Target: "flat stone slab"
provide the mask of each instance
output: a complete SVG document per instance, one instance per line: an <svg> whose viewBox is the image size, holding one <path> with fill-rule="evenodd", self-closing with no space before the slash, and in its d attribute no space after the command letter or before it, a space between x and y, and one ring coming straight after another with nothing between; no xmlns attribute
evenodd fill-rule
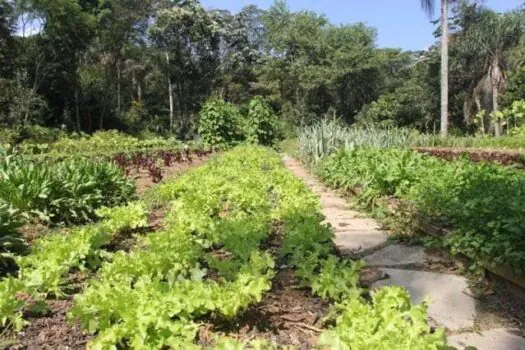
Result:
<svg viewBox="0 0 525 350"><path fill-rule="evenodd" d="M334 230L339 231L337 230L346 231L380 231L382 232L380 226L375 220L367 218L352 218L346 221L344 226L339 221L339 225L334 225ZM387 237L386 231L382 233L386 236Z"/></svg>
<svg viewBox="0 0 525 350"><path fill-rule="evenodd" d="M468 332L448 337L448 344L459 349L463 349L468 346L474 347L478 350L525 350L525 338L516 335L505 329L494 329L492 330L485 331L480 334Z"/></svg>
<svg viewBox="0 0 525 350"><path fill-rule="evenodd" d="M389 279L376 282L371 286L374 288L390 285L400 285L405 287L410 292L413 303L421 303L426 297L430 298L428 311L429 317L441 326L453 331L474 326L476 303L475 299L468 295L469 288L466 279L460 276L445 274L408 270L381 268L380 270L388 274L390 278Z"/></svg>
<svg viewBox="0 0 525 350"><path fill-rule="evenodd" d="M393 244L363 258L364 261L370 266L387 266L391 267L396 266L414 264L423 264L427 261L428 257L423 247L415 246L404 246L406 245Z"/></svg>
<svg viewBox="0 0 525 350"><path fill-rule="evenodd" d="M329 220L346 220L351 219L358 218L362 217L362 214L356 211L351 210L347 209L333 208L322 208L322 214L326 217L331 219Z"/></svg>
<svg viewBox="0 0 525 350"><path fill-rule="evenodd" d="M339 249L343 251L350 251L355 254L359 254L374 249L383 245L387 242L388 236L384 231L376 230L364 230L360 231L356 230L352 230L347 227L343 230L335 230L335 235L334 242Z"/></svg>
<svg viewBox="0 0 525 350"><path fill-rule="evenodd" d="M350 208L346 200L342 198L335 195L334 195L323 193L320 197L320 201L323 207L326 208L331 208L346 209Z"/></svg>

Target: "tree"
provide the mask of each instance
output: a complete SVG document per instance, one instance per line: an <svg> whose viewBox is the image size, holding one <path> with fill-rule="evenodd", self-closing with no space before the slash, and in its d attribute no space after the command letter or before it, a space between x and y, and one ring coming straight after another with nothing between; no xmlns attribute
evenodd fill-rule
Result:
<svg viewBox="0 0 525 350"><path fill-rule="evenodd" d="M448 137L448 125L449 119L448 112L449 88L448 84L449 56L448 52L449 42L449 28L448 23L449 3L454 2L454 0L441 0L441 15L440 22L441 34L441 133L442 137ZM434 0L420 0L423 8L430 16L433 15L434 9Z"/></svg>
<svg viewBox="0 0 525 350"><path fill-rule="evenodd" d="M362 23L337 26L329 23L326 17L310 11L291 12L284 1L278 1L263 15L265 28L264 53L264 64L259 67L259 79L256 85L261 93L268 96L280 106L285 116L296 124L309 123L328 112L333 110L339 116L349 123L353 122L356 114L364 105L377 99L382 91L383 81L383 74L391 57L375 47L377 30Z"/></svg>
<svg viewBox="0 0 525 350"><path fill-rule="evenodd" d="M26 0L22 9L31 12L31 18L36 18L41 22L42 27L40 32L23 40L23 56L34 56L38 58L34 60L27 59L25 69L31 76L33 83L32 89L45 97L51 113L47 118L57 124L73 124L69 117L77 110L79 80L78 71L80 56L89 46L93 38L95 26L94 16L90 12L94 1L62 0ZM75 113L77 130L79 128L78 113Z"/></svg>
<svg viewBox="0 0 525 350"><path fill-rule="evenodd" d="M216 17L221 26L221 58L220 73L216 94L232 102L239 103L246 103L256 92L256 88L257 76L256 72L262 63L263 57L263 52L262 48L265 31L263 20L264 11L253 5L245 7L238 13L233 15L228 11L215 11Z"/></svg>
<svg viewBox="0 0 525 350"><path fill-rule="evenodd" d="M97 11L97 26L101 49L106 57L105 61L110 65L112 71L108 71L108 80L114 80L116 83L116 114L120 118L122 110L122 64L124 60L125 52L129 45L135 41L139 41L141 36L145 36L147 22L151 14L152 4L152 0L99 0Z"/></svg>
<svg viewBox="0 0 525 350"><path fill-rule="evenodd" d="M15 27L15 23L14 10L11 4L6 0L0 0L0 62L3 62L0 66L0 79L8 75L12 72L12 67L10 67L14 53L15 42L12 34L13 34Z"/></svg>
<svg viewBox="0 0 525 350"><path fill-rule="evenodd" d="M517 46L523 34L523 26L525 23L524 13L516 11L500 14L483 7L479 9L479 19L459 35L459 45L465 54L475 55L478 67L482 67L483 76L479 84L482 87L486 82L491 88L490 92L492 100L492 114L494 118L494 131L496 136L500 136L502 132L499 103L499 96L505 87L507 79L507 73L506 54L508 50Z"/></svg>
<svg viewBox="0 0 525 350"><path fill-rule="evenodd" d="M192 0L182 1L177 5L159 9L156 13L155 22L150 29L150 35L157 46L162 50L165 57L165 66L167 81L170 112L170 132L174 131L175 94L177 97L177 105L180 118L180 132L185 135L193 121L195 106L199 106L209 95L212 90L215 76L218 70L219 60L220 26L213 14L204 10L199 2Z"/></svg>

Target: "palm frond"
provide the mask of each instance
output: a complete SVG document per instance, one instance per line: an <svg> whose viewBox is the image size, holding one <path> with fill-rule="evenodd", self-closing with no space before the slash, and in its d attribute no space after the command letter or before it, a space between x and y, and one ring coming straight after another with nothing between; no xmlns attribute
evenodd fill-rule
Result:
<svg viewBox="0 0 525 350"><path fill-rule="evenodd" d="M420 0L421 6L424 11L431 17L434 15L434 0Z"/></svg>

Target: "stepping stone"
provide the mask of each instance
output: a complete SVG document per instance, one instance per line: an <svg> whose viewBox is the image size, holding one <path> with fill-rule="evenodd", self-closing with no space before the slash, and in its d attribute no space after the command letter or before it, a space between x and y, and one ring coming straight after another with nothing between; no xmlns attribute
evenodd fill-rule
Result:
<svg viewBox="0 0 525 350"><path fill-rule="evenodd" d="M323 207L326 208L348 209L349 206L346 200L340 197L331 194L323 193L322 195L321 193L320 201Z"/></svg>
<svg viewBox="0 0 525 350"><path fill-rule="evenodd" d="M346 221L351 219L362 218L362 214L356 211L347 209L333 208L324 208L322 209L322 213L327 219L328 220L333 221L335 222L340 220L344 220Z"/></svg>
<svg viewBox="0 0 525 350"><path fill-rule="evenodd" d="M469 289L468 284L466 279L460 276L445 274L408 270L381 268L382 271L388 274L390 278L373 284L373 288L389 285L400 285L405 287L410 292L413 303L421 303L426 297L430 298L428 313L430 318L441 326L453 331L465 328L473 327L476 310L476 303L475 299L468 295Z"/></svg>
<svg viewBox="0 0 525 350"><path fill-rule="evenodd" d="M375 220L368 218L356 218L347 220L348 225L340 231L381 231L380 226ZM386 232L383 232L384 236L387 237ZM334 229L339 230L335 226Z"/></svg>
<svg viewBox="0 0 525 350"><path fill-rule="evenodd" d="M448 344L459 349L463 349L468 346L474 347L478 350L525 350L525 338L516 335L505 329L495 329L477 333L472 333L468 332L448 337Z"/></svg>
<svg viewBox="0 0 525 350"><path fill-rule="evenodd" d="M345 211L345 216L335 217L334 217L330 215L325 215L326 219L324 223L330 224L334 231L346 231L353 230L352 222L359 219L356 215L356 213L349 211Z"/></svg>
<svg viewBox="0 0 525 350"><path fill-rule="evenodd" d="M428 257L423 247L415 246L408 246L395 244L386 247L370 255L366 256L363 260L370 266L390 266L390 267L402 265L417 264L423 264L427 261Z"/></svg>
<svg viewBox="0 0 525 350"><path fill-rule="evenodd" d="M345 230L336 230L334 241L337 247L344 252L349 252L353 255L361 255L368 251L379 247L385 244L388 240L388 236L384 231L376 230L362 230L362 231L350 229L346 226Z"/></svg>
<svg viewBox="0 0 525 350"><path fill-rule="evenodd" d="M307 185L311 187L316 186L318 186L318 182L314 179L304 179L304 181Z"/></svg>
<svg viewBox="0 0 525 350"><path fill-rule="evenodd" d="M318 184L311 187L311 191L315 194L319 195L326 192L328 190L323 186Z"/></svg>

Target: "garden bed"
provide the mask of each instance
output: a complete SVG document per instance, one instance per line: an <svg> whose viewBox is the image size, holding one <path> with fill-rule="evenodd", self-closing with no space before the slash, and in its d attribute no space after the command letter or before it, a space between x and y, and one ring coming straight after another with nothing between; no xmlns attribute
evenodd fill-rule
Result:
<svg viewBox="0 0 525 350"><path fill-rule="evenodd" d="M373 295L360 288L362 264L338 257L332 243L333 233L323 224L317 197L302 183L284 168L277 154L270 150L254 147L241 148L221 155L205 165L150 190L142 201L102 211L103 221L64 235L39 239L39 248L22 261L22 274L0 281L0 319L6 320L2 326L13 329L12 347L61 347L82 348L88 346L137 348L198 348L202 345L221 348L257 348L276 349L289 344L305 349L342 343L355 348L400 346L408 349L446 345L444 331L429 328L424 306L411 305L406 289L387 286ZM30 295L47 299L51 314L40 318L31 313L31 304L20 295ZM162 228L139 238L131 246L119 247L114 241L127 236L123 233L153 226ZM89 278L73 291L68 274L76 270L90 271ZM149 210L163 205L167 209L165 219ZM331 317L328 323L324 319L329 307ZM32 284L33 277L38 277L38 283ZM75 331L81 326L81 335ZM29 320L33 325L24 325Z"/></svg>
<svg viewBox="0 0 525 350"><path fill-rule="evenodd" d="M525 152L508 150L508 151L499 150L452 148L415 148L415 150L421 153L441 158L446 160L453 161L462 158L466 158L473 162L479 162L484 161L509 166L513 165L525 170Z"/></svg>

